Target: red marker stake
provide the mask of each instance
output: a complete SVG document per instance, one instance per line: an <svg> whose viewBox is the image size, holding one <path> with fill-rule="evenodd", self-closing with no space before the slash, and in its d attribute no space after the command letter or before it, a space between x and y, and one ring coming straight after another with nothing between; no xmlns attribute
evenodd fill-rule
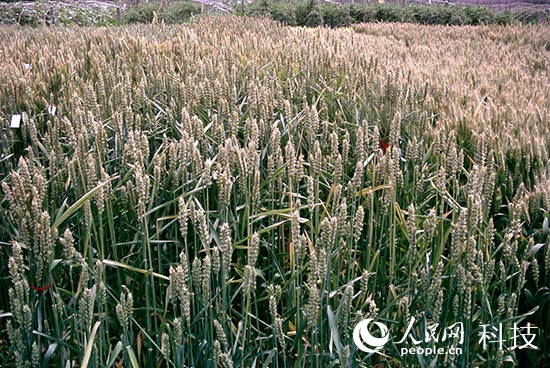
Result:
<svg viewBox="0 0 550 368"><path fill-rule="evenodd" d="M388 150L389 145L386 141L385 138L382 138L380 144L380 146L382 150L383 154L386 154L387 148Z"/></svg>
<svg viewBox="0 0 550 368"><path fill-rule="evenodd" d="M33 290L38 291L43 291L47 290L51 287L52 287L56 280L52 279L51 283L47 285L42 287L38 287L31 285L30 285Z"/></svg>

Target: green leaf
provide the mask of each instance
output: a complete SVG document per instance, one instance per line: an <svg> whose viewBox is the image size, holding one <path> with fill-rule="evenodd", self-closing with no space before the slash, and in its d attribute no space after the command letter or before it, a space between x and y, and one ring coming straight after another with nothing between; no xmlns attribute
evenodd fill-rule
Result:
<svg viewBox="0 0 550 368"><path fill-rule="evenodd" d="M51 230L52 231L56 229L72 215L82 207L87 202L104 186L110 181L111 181L119 177L115 176L106 181L100 184L86 193L63 213L62 214L58 213L55 223L52 225Z"/></svg>
<svg viewBox="0 0 550 368"><path fill-rule="evenodd" d="M123 348L123 344L120 340L116 345L112 352L110 353L106 366L109 367L113 366L114 363L116 359L119 355Z"/></svg>
<svg viewBox="0 0 550 368"><path fill-rule="evenodd" d="M48 363L56 351L59 345L57 342L50 344L45 354L44 353L43 363L46 364Z"/></svg>
<svg viewBox="0 0 550 368"><path fill-rule="evenodd" d="M262 364L262 368L269 368L271 363L272 363L273 358L276 356L277 352L277 350L273 348L265 360L263 366Z"/></svg>
<svg viewBox="0 0 550 368"><path fill-rule="evenodd" d="M103 260L102 263L109 266L124 268L125 269L147 275L151 274L153 276L167 281L171 280L167 276L157 273L143 269L137 268L120 262L109 260Z"/></svg>
<svg viewBox="0 0 550 368"><path fill-rule="evenodd" d="M137 358L133 349L131 346L127 346L126 348L129 356L132 367L133 368L139 368L139 364Z"/></svg>
<svg viewBox="0 0 550 368"><path fill-rule="evenodd" d="M340 336L338 328L336 324L335 317L330 305L327 305L327 313L330 330L330 338L331 342L329 345L329 350L332 355L332 349L333 343L336 348L337 353L340 354L341 348L342 350L342 345L340 340Z"/></svg>
<svg viewBox="0 0 550 368"><path fill-rule="evenodd" d="M97 321L94 325L88 342L86 346L85 353L84 357L82 361L81 368L87 368L91 355L93 348L94 339L98 329L101 323L100 321Z"/></svg>

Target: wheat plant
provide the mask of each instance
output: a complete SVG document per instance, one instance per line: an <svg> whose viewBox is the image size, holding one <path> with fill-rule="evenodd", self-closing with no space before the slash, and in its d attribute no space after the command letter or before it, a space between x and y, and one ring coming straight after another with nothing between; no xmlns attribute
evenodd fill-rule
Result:
<svg viewBox="0 0 550 368"><path fill-rule="evenodd" d="M550 259L548 228L550 201L550 31L547 26L428 27L416 25L368 24L335 30L285 27L271 21L229 17L205 17L185 26L150 25L114 28L0 28L0 165L0 367L507 367L548 362ZM353 328L366 317L385 323L397 337L404 334L412 317L416 321L409 333L425 347L456 347L456 340L425 342L425 326L465 324L461 355L402 355L396 338L392 338L381 353L364 353L353 343ZM538 327L534 349L516 350L508 343L484 348L478 337L483 324L504 323L506 342L512 338L509 327L529 322ZM13 114L22 115L21 128L8 128Z"/></svg>

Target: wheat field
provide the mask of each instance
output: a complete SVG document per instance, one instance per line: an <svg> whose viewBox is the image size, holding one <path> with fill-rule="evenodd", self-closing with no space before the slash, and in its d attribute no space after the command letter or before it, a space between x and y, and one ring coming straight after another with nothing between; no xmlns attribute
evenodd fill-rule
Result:
<svg viewBox="0 0 550 368"><path fill-rule="evenodd" d="M550 205L550 28L546 26L509 26L449 27L389 24L364 24L342 29L284 27L272 21L227 16L202 18L190 24L95 28L1 28L0 56L0 367L534 367L550 361L550 258L548 225ZM380 352L368 353L358 348L353 339L354 326L368 317L387 325L393 336ZM462 322L465 339L426 338L429 326L449 327ZM535 348L518 349L513 342L515 326L536 327ZM488 324L503 325L502 343L481 341L480 334ZM403 354L403 346L450 350L460 346L461 354ZM21 115L20 128L11 128L12 115Z"/></svg>

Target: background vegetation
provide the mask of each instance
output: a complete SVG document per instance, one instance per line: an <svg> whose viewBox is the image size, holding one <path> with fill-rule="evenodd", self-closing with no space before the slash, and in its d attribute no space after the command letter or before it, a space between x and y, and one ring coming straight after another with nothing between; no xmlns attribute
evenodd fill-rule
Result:
<svg viewBox="0 0 550 368"><path fill-rule="evenodd" d="M362 3L333 4L311 0L290 2L278 0L273 1L259 0L241 7L239 2L233 3L235 13L271 18L287 25L341 27L364 22L401 22L425 24L458 25L533 23L544 23L550 19L550 14L547 9L520 8L512 11L499 10L478 6L439 5L387 3L383 4L373 3L368 4ZM108 25L161 22L168 24L183 23L206 13L220 13L211 5L202 5L196 2L186 0L141 2L137 4L105 1L91 2L57 2L47 1L4 3L0 2L0 24L43 25ZM223 8L231 10L228 4Z"/></svg>
<svg viewBox="0 0 550 368"><path fill-rule="evenodd" d="M254 15L266 16L289 25L343 27L358 23L369 22L401 22L425 24L454 25L503 24L509 24L517 22L535 22L540 19L534 15L530 18L507 11L499 11L481 7L469 6L410 4L405 5L397 3L380 4L348 3L343 5L311 1L295 2L289 3L285 1L269 1L265 0L254 2L250 7L249 12Z"/></svg>
<svg viewBox="0 0 550 368"><path fill-rule="evenodd" d="M272 21L237 17L207 17L186 26L163 25L81 29L59 28L1 28L0 113L0 367L110 367L114 365L154 367L332 367L421 367L534 366L548 362L550 256L548 235L550 132L550 32L546 26L484 27L448 27L371 23L338 30L285 27ZM466 324L463 355L402 356L394 339L385 347L384 355L358 352L350 336L356 323L367 316L386 322L394 337L403 334L412 315L417 319L411 335L422 340L426 324ZM529 321L537 326L536 350L514 350L510 342L513 323L524 326ZM483 349L478 337L482 324L504 324L506 344ZM21 129L10 129L7 123L13 113L23 114ZM455 347L458 341L422 342L422 347Z"/></svg>

